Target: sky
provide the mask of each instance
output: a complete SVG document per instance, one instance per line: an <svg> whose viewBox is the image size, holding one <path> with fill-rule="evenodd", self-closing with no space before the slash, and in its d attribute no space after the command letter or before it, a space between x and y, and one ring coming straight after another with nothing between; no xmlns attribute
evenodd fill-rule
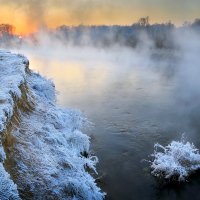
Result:
<svg viewBox="0 0 200 200"><path fill-rule="evenodd" d="M54 28L61 25L77 25L81 24L90 25L100 25L104 24L109 25L117 24L124 25L129 25L137 21L141 17L150 16L150 23L155 23L168 22L170 19L174 24L180 25L185 21L192 21L196 18L200 17L199 11L200 9L200 0L0 0L0 23L8 23L14 25L16 28L16 33L21 34L27 34L38 30L38 28L45 27Z"/></svg>

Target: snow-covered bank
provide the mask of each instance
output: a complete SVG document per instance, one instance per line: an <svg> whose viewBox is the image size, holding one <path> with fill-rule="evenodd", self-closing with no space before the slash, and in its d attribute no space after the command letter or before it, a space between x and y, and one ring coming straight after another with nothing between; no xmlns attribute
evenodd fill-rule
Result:
<svg viewBox="0 0 200 200"><path fill-rule="evenodd" d="M165 146L165 147L159 144L155 144L154 148L155 148L154 154L152 154L153 160L151 163L152 173L155 176L159 177L163 177L167 179L169 179L181 181L185 181L185 180L190 174L199 169L200 169L200 155L198 149L191 143L187 142L183 139L180 141L172 141L169 145Z"/></svg>
<svg viewBox="0 0 200 200"><path fill-rule="evenodd" d="M94 178L87 172L87 167L95 171L95 166L98 161L96 157L90 155L86 156L85 152L89 152L89 137L81 132L81 127L87 124L87 120L78 111L61 109L56 105L55 88L52 82L29 70L28 65L28 60L22 56L0 51L0 88L0 129L1 133L0 176L1 180L0 187L0 199L31 199L89 199L87 200L103 199L104 195L96 185Z"/></svg>

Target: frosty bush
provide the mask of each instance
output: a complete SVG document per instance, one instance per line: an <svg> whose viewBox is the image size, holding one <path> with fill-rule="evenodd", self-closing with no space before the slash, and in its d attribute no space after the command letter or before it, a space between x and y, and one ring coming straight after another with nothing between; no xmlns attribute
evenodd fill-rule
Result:
<svg viewBox="0 0 200 200"><path fill-rule="evenodd" d="M153 157L153 161L151 161L152 176L153 175L157 177L163 177L166 179L171 179L181 181L185 181L185 180L190 174L196 170L200 169L200 155L198 149L191 143L187 142L183 139L180 141L172 141L169 145L165 146L165 147L159 144L155 144L154 147L155 148L154 152L151 156Z"/></svg>

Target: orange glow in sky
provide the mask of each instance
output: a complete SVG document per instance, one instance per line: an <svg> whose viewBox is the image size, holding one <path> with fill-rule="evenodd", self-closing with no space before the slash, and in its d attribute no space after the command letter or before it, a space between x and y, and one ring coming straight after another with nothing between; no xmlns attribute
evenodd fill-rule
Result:
<svg viewBox="0 0 200 200"><path fill-rule="evenodd" d="M65 24L66 25L77 25L81 24L90 25L100 25L104 24L109 25L117 24L124 25L129 25L137 21L140 17L149 16L150 18L150 23L171 21L176 24L181 24L185 21L193 21L194 19L199 17L200 4L200 0L189 0L191 1L183 0L142 0L72 0L10 0L0 0L0 23L8 23L16 26L16 34L26 34L37 31L37 29L45 26L52 28Z"/></svg>

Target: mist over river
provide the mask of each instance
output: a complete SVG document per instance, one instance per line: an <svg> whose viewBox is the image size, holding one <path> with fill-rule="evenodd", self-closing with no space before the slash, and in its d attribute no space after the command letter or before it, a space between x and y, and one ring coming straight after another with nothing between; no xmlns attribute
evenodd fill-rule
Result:
<svg viewBox="0 0 200 200"><path fill-rule="evenodd" d="M75 108L81 110L94 125L85 131L91 138L91 149L99 159L97 170L99 174L98 184L107 194L106 199L115 200L132 200L179 199L183 200L190 199L192 194L192 199L200 199L199 189L200 183L200 176L197 174L184 184L164 186L157 181L150 173L149 164L142 159L149 159L149 155L153 153L153 147L156 142L166 145L173 140L179 140L184 132L186 138L200 148L200 125L199 82L198 75L200 70L196 67L199 63L197 54L192 54L193 65L188 72L188 67L192 57L185 56L182 60L182 55L176 52L172 52L165 50L156 50L150 51L142 48L137 50L125 48L115 48L105 49L69 47L64 49L57 49L52 47L52 49L38 51L35 49L24 49L19 51L27 56L30 62L30 68L38 72L48 78L51 78L55 84L57 91L59 90L58 101L61 106L69 108ZM182 54L188 55L186 51Z"/></svg>

